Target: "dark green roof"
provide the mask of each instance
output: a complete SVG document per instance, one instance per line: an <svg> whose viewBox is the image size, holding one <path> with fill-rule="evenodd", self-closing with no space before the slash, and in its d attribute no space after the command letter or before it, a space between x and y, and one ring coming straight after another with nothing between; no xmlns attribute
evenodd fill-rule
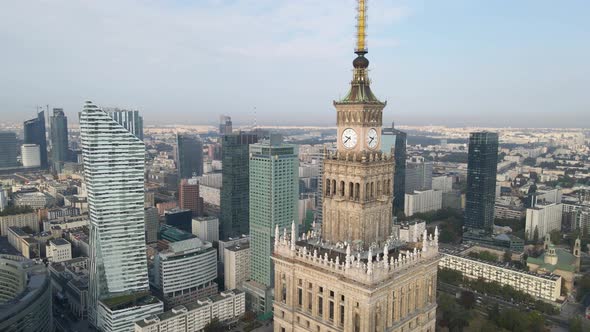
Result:
<svg viewBox="0 0 590 332"><path fill-rule="evenodd" d="M530 257L527 258L527 263L531 263L537 265L541 268L551 272L558 270L573 272L575 271L575 263L576 257L565 249L559 248L555 249L557 256L558 260L556 265L547 264L544 260L545 257L545 253L536 258Z"/></svg>

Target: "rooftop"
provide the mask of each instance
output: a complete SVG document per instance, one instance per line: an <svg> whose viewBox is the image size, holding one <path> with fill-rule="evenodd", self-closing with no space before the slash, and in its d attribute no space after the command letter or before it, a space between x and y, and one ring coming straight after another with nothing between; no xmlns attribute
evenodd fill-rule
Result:
<svg viewBox="0 0 590 332"><path fill-rule="evenodd" d="M56 238L49 240L51 243L57 246L70 245L70 243L66 240L62 238Z"/></svg>

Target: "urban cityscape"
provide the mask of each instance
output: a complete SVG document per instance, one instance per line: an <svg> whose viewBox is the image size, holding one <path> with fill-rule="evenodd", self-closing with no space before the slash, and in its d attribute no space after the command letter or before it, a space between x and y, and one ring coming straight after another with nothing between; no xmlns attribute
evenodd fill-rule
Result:
<svg viewBox="0 0 590 332"><path fill-rule="evenodd" d="M205 332L281 332L590 331L590 128L590 111L580 111L572 126L530 125L492 125L487 121L457 125L437 124L425 116L421 124L398 121L395 95L386 100L379 80L372 81L389 57L371 57L368 41L381 33L371 26L372 11L367 0L334 1L330 6L349 7L348 16L338 19L356 31L347 48L348 66L338 69L352 76L330 88L340 97L323 96L330 115L330 123L303 112L297 125L246 105L246 111L212 107L191 121L176 120L172 108L155 117L141 108L112 104L96 99L78 99L76 109L42 103L25 113L4 109L0 100L0 331ZM266 82L256 88L261 99L274 98L271 87L283 82ZM313 73L303 90L316 94ZM194 91L196 105L206 93ZM371 45L371 50L382 48L383 41ZM330 28L319 22L312 29ZM277 97L278 102L297 103Z"/></svg>

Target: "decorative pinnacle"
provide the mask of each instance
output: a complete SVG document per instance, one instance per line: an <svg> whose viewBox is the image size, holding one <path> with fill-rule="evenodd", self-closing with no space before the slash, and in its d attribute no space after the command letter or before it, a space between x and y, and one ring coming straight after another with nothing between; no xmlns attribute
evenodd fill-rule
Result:
<svg viewBox="0 0 590 332"><path fill-rule="evenodd" d="M366 42L366 22L367 18L366 13L366 0L358 0L357 27L357 43L355 52L358 54L363 54L367 53Z"/></svg>

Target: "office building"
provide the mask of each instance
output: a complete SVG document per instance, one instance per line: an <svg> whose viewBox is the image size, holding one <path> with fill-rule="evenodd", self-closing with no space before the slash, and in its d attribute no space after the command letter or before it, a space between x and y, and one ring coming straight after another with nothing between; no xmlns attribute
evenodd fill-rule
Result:
<svg viewBox="0 0 590 332"><path fill-rule="evenodd" d="M251 254L249 241L245 243L238 243L230 247L223 248L224 262L224 279L225 289L241 289L243 284L250 278L251 258L250 260Z"/></svg>
<svg viewBox="0 0 590 332"><path fill-rule="evenodd" d="M200 239L204 241L211 242L215 242L219 241L219 218L212 216L208 216L206 217L197 217L192 219L192 233Z"/></svg>
<svg viewBox="0 0 590 332"><path fill-rule="evenodd" d="M145 145L138 137L123 127L108 114L90 102L86 102L80 115L80 134L82 149L85 182L87 187L90 222L90 239L89 320L97 329L105 331L127 331L133 328L133 322L153 314L162 312L164 304L149 294L149 288L145 242L144 199Z"/></svg>
<svg viewBox="0 0 590 332"><path fill-rule="evenodd" d="M24 144L34 144L39 146L40 156L40 163L42 168L46 168L48 165L47 147L46 134L45 113L46 112L42 111L37 113L37 117L33 119L24 122Z"/></svg>
<svg viewBox="0 0 590 332"><path fill-rule="evenodd" d="M62 238L49 239L47 246L46 247L46 256L49 262L55 263L60 262L67 261L72 259L72 248L70 242Z"/></svg>
<svg viewBox="0 0 590 332"><path fill-rule="evenodd" d="M144 138L143 129L143 117L139 115L139 110L127 110L115 108L104 108L112 118L115 121L125 128L129 132L141 140L145 139Z"/></svg>
<svg viewBox="0 0 590 332"><path fill-rule="evenodd" d="M470 229L491 233L493 229L497 166L498 158L498 134L490 132L475 132L470 134L469 140L468 159L467 189L466 194L465 221L464 226Z"/></svg>
<svg viewBox="0 0 590 332"><path fill-rule="evenodd" d="M0 169L5 168L13 168L18 166L17 159L17 142L16 133L12 132L0 132Z"/></svg>
<svg viewBox="0 0 590 332"><path fill-rule="evenodd" d="M202 241L197 237L169 242L167 248L158 252L153 259L150 270L150 283L164 302L167 310L178 305L186 305L213 295L217 293L217 285L214 281L217 277L217 253L211 242Z"/></svg>
<svg viewBox="0 0 590 332"><path fill-rule="evenodd" d="M170 310L158 315L154 315L135 322L135 332L188 332L203 331L210 322L216 319L222 324L228 324L237 322L240 317L245 313L245 295L242 291L236 290L221 292L221 293L185 306L178 306Z"/></svg>
<svg viewBox="0 0 590 332"><path fill-rule="evenodd" d="M442 175L444 176L437 176L432 178L432 189L442 191L443 193L450 192L452 191L453 177L451 176L446 176Z"/></svg>
<svg viewBox="0 0 590 332"><path fill-rule="evenodd" d="M13 196L13 201L15 206L20 206L22 207L27 206L35 210L47 208L53 206L56 202L55 198L47 193L41 192L26 192L24 193L18 193Z"/></svg>
<svg viewBox="0 0 590 332"><path fill-rule="evenodd" d="M67 261L49 264L48 268L51 278L51 285L52 291L55 297L59 292L67 300L66 305L75 316L80 319L87 319L88 307L88 280L89 276L88 265L88 257L79 257Z"/></svg>
<svg viewBox="0 0 590 332"><path fill-rule="evenodd" d="M40 232L39 221L39 215L35 212L31 212L29 213L24 213L16 214L12 215L0 216L0 236L7 236L8 232L8 228L12 226L22 228L27 227L36 232Z"/></svg>
<svg viewBox="0 0 590 332"><path fill-rule="evenodd" d="M203 175L203 145L200 138L183 134L177 134L177 147L176 155L177 159L178 175L181 180Z"/></svg>
<svg viewBox="0 0 590 332"><path fill-rule="evenodd" d="M411 216L417 213L422 213L440 210L442 207L442 196L443 192L436 190L425 190L423 191L415 191L414 193L405 195L405 207L404 212L406 216Z"/></svg>
<svg viewBox="0 0 590 332"><path fill-rule="evenodd" d="M174 227L186 232L190 233L192 230L192 210L175 208L165 211L164 216L165 222L166 224Z"/></svg>
<svg viewBox="0 0 590 332"><path fill-rule="evenodd" d="M8 195L7 195L5 190L0 187L0 212L4 210L8 204Z"/></svg>
<svg viewBox="0 0 590 332"><path fill-rule="evenodd" d="M405 202L406 156L407 135L406 133L395 128L393 122L391 128L383 128L382 133L382 151L393 153L394 161L395 159L393 193L394 191L393 205L394 215L404 210L405 206Z"/></svg>
<svg viewBox="0 0 590 332"><path fill-rule="evenodd" d="M250 243L250 237L245 235L240 237L234 238L230 238L223 240L223 239L218 242L218 258L219 262L223 264L224 262L224 249L227 248L238 245L242 246Z"/></svg>
<svg viewBox="0 0 590 332"><path fill-rule="evenodd" d="M561 203L557 204L553 203L545 203L543 204L539 203L534 207L526 210L526 215L525 232L527 239L532 240L536 238L536 240L540 240L552 231L560 231L561 227L563 211L563 206Z"/></svg>
<svg viewBox="0 0 590 332"><path fill-rule="evenodd" d="M220 203L220 238L225 239L232 237L237 237L243 234L249 234L249 166L249 145L259 142L256 134L238 133L237 134L225 135L221 138L222 146L222 181Z"/></svg>
<svg viewBox="0 0 590 332"><path fill-rule="evenodd" d="M61 108L53 108L53 114L50 118L50 131L51 153L51 157L54 169L61 170L62 164L70 160L69 156L68 141L68 127L67 118Z"/></svg>
<svg viewBox="0 0 590 332"><path fill-rule="evenodd" d="M424 232L419 242L410 245L392 239L394 161L391 156L381 151L381 139L382 113L386 103L379 101L371 91L365 43L366 11L365 0L358 0L358 35L351 88L343 99L335 102L338 153L327 155L324 161L324 183L323 222L320 230L317 225L300 239L296 225L292 223L290 234L280 224L275 228L274 245L274 298L273 315L274 331L434 331L436 324L436 282L438 260L438 231L430 235ZM252 260L256 256L252 248ZM251 272L255 276L254 265Z"/></svg>
<svg viewBox="0 0 590 332"><path fill-rule="evenodd" d="M159 214L157 208L153 207L149 207L144 209L145 221L145 225L146 243L149 244L156 243L158 239L158 235L160 227Z"/></svg>
<svg viewBox="0 0 590 332"><path fill-rule="evenodd" d="M19 256L5 255L0 255L0 331L25 331L48 332L54 331L52 311L52 295L50 279L44 264L39 264L33 261Z"/></svg>
<svg viewBox="0 0 590 332"><path fill-rule="evenodd" d="M233 131L231 118L232 117L224 115L220 115L219 130L219 134L222 135L228 135L232 134L232 129Z"/></svg>
<svg viewBox="0 0 590 332"><path fill-rule="evenodd" d="M182 179L180 183L179 190L179 205L181 209L186 209L191 210L192 216L195 217L203 215L204 209L204 202L202 197L200 197L200 185L197 178L191 178L189 179Z"/></svg>
<svg viewBox="0 0 590 332"><path fill-rule="evenodd" d="M41 151L39 145L33 144L22 144L21 147L21 160L23 167L28 168L35 168L41 166Z"/></svg>
<svg viewBox="0 0 590 332"><path fill-rule="evenodd" d="M405 179L405 193L410 194L417 190L428 190L432 189L432 183L433 163L425 160L421 157L413 157L406 162Z"/></svg>

